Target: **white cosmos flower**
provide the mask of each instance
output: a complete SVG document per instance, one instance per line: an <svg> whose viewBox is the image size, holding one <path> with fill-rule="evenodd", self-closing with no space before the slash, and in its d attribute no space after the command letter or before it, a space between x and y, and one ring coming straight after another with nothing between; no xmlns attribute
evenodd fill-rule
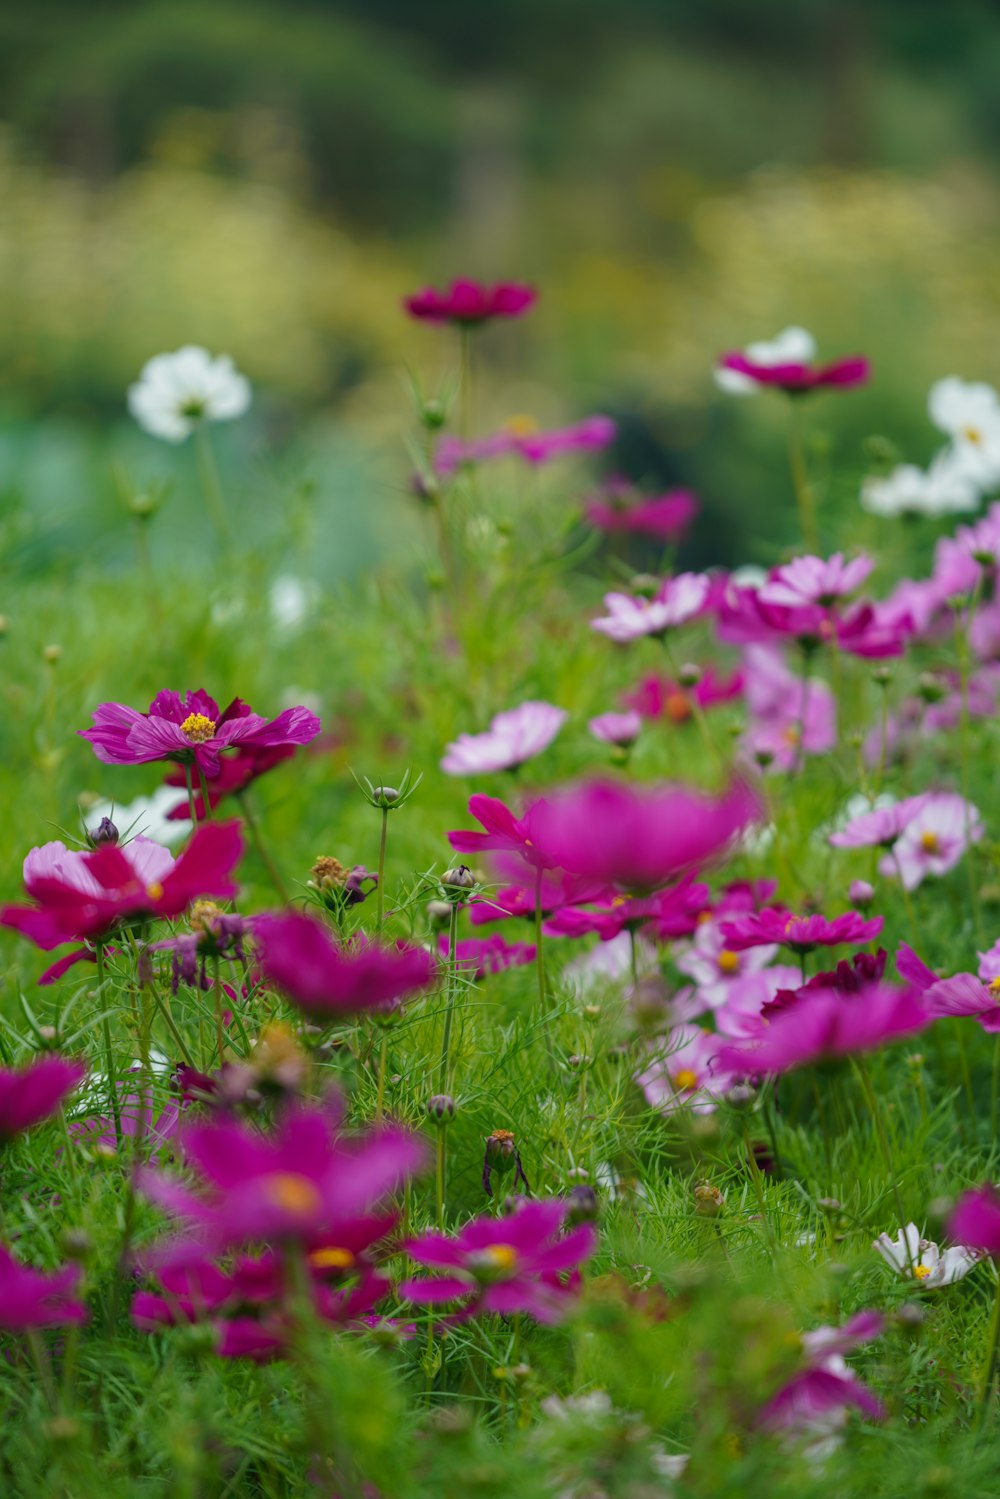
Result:
<svg viewBox="0 0 1000 1499"><path fill-rule="evenodd" d="M895 517L906 514L934 517L971 511L979 504L980 490L965 455L954 446L940 450L926 470L911 464L901 464L884 478L869 477L863 481L860 500L862 507L871 514L884 517Z"/></svg>
<svg viewBox="0 0 1000 1499"><path fill-rule="evenodd" d="M817 350L815 339L808 331L800 327L793 326L785 329L770 341L758 341L747 346L743 351L747 359L755 364L770 368L787 364L809 364L815 357ZM760 388L760 384L741 372L720 367L715 370L714 375L717 386L728 394L747 395L756 393Z"/></svg>
<svg viewBox="0 0 1000 1499"><path fill-rule="evenodd" d="M182 442L203 422L229 420L241 416L251 404L251 388L247 379L237 371L228 355L214 356L199 346L186 346L174 352L157 355L145 364L137 381L128 390L128 406L133 417L150 434L174 443Z"/></svg>
<svg viewBox="0 0 1000 1499"><path fill-rule="evenodd" d="M150 797L140 797L127 804L116 803L111 801L100 801L88 809L86 821L89 828L95 828L105 816L118 828L120 835L132 838L139 835L167 847L172 846L190 833L192 825L189 819L169 820L166 814L185 798L183 788L162 785Z"/></svg>
<svg viewBox="0 0 1000 1499"><path fill-rule="evenodd" d="M939 1287L961 1279L981 1257L979 1253L962 1246L953 1246L941 1251L938 1245L921 1237L916 1225L912 1221L893 1238L884 1232L874 1241L873 1246L897 1273L907 1278L914 1278L927 1287Z"/></svg>
<svg viewBox="0 0 1000 1499"><path fill-rule="evenodd" d="M994 388L982 382L966 382L953 375L934 383L929 394L928 407L931 421L951 438L956 452L972 480L984 491L994 488L1000 481L1000 398Z"/></svg>

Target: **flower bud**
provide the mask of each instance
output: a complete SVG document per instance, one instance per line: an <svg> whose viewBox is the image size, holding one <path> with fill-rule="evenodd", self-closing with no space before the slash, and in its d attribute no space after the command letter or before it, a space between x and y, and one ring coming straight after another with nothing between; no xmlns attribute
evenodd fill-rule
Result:
<svg viewBox="0 0 1000 1499"><path fill-rule="evenodd" d="M493 1169L504 1174L514 1166L517 1157L516 1138L512 1131L499 1129L492 1132L485 1140L485 1158Z"/></svg>
<svg viewBox="0 0 1000 1499"><path fill-rule="evenodd" d="M700 666L695 663L687 662L680 665L678 672L678 682L685 687L694 687L700 682L703 674Z"/></svg>
<svg viewBox="0 0 1000 1499"><path fill-rule="evenodd" d="M694 1186L693 1193L696 1213L702 1216L713 1218L720 1214L725 1204L725 1196L718 1187L707 1181L701 1181Z"/></svg>
<svg viewBox="0 0 1000 1499"><path fill-rule="evenodd" d="M49 644L43 648L43 659L46 664L53 666L59 662L63 653L63 649L61 645L55 644Z"/></svg>
<svg viewBox="0 0 1000 1499"><path fill-rule="evenodd" d="M871 675L872 681L878 685L884 686L890 683L894 676L894 670L892 666L884 662L876 666L872 671Z"/></svg>
<svg viewBox="0 0 1000 1499"><path fill-rule="evenodd" d="M78 1227L67 1227L62 1230L59 1239L62 1251L66 1258L72 1261L81 1263L86 1261L90 1256L94 1247L93 1241L90 1235L85 1229Z"/></svg>
<svg viewBox="0 0 1000 1499"><path fill-rule="evenodd" d="M629 585L631 592L638 596L653 598L657 593L662 585L661 579L649 574L637 574L632 577Z"/></svg>
<svg viewBox="0 0 1000 1499"><path fill-rule="evenodd" d="M429 504L434 502L439 492L440 487L436 478L432 475L426 475L419 472L414 472L409 480L411 493L419 500Z"/></svg>
<svg viewBox="0 0 1000 1499"><path fill-rule="evenodd" d="M455 1110L455 1101L451 1095L442 1094L429 1097L425 1106L428 1117L434 1122L440 1125L446 1125L454 1118Z"/></svg>
<svg viewBox="0 0 1000 1499"><path fill-rule="evenodd" d="M437 431L444 425L447 418L447 413L441 401L431 397L423 403L420 413L420 419L423 426L430 431Z"/></svg>
<svg viewBox="0 0 1000 1499"><path fill-rule="evenodd" d="M448 869L441 875L441 881L443 885L464 890L468 890L474 888L476 881L474 874L468 866L460 865Z"/></svg>
<svg viewBox="0 0 1000 1499"><path fill-rule="evenodd" d="M918 680L917 686L919 694L925 703L935 703L941 701L945 695L946 689L942 682L930 673L922 673Z"/></svg>
<svg viewBox="0 0 1000 1499"><path fill-rule="evenodd" d="M854 879L849 886L849 900L851 905L857 909L863 911L869 909L875 898L875 891L873 886L865 880Z"/></svg>
<svg viewBox="0 0 1000 1499"><path fill-rule="evenodd" d="M451 903L443 900L433 899L427 903L427 915L433 931L439 932L449 925L452 907Z"/></svg>
<svg viewBox="0 0 1000 1499"><path fill-rule="evenodd" d="M377 805L381 807L389 807L396 803L400 797L400 791L395 788L387 786L379 786L374 788L373 797Z"/></svg>
<svg viewBox="0 0 1000 1499"><path fill-rule="evenodd" d="M588 1184L579 1184L572 1187L566 1195L568 1210L565 1222L569 1226L587 1222L596 1222L600 1213L600 1206L598 1196L594 1188Z"/></svg>
<svg viewBox="0 0 1000 1499"><path fill-rule="evenodd" d="M87 836L89 843L95 848L104 845L117 845L119 841L119 832L116 826L110 818L105 815L101 820L97 827L88 831Z"/></svg>

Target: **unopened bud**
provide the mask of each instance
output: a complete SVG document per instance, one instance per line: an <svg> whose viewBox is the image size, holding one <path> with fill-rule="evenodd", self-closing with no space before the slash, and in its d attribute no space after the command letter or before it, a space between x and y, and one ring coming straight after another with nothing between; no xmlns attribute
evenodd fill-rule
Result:
<svg viewBox="0 0 1000 1499"><path fill-rule="evenodd" d="M632 593L638 596L653 598L663 584L661 579L649 574L637 574L632 577L629 587Z"/></svg>
<svg viewBox="0 0 1000 1499"><path fill-rule="evenodd" d="M427 904L427 915L433 931L439 931L448 926L451 917L452 905L448 901L433 899Z"/></svg>
<svg viewBox="0 0 1000 1499"><path fill-rule="evenodd" d="M851 905L859 910L868 910L875 898L875 891L873 886L866 881L857 879L851 882L849 889L849 900Z"/></svg>
<svg viewBox="0 0 1000 1499"><path fill-rule="evenodd" d="M109 817L104 816L96 827L88 831L88 839L92 846L97 847L104 845L117 845L119 841L119 832L115 824Z"/></svg>
<svg viewBox="0 0 1000 1499"><path fill-rule="evenodd" d="M445 408L439 400L432 398L423 403L420 414L420 419L423 426L432 431L438 430L444 425L447 415Z"/></svg>
<svg viewBox="0 0 1000 1499"><path fill-rule="evenodd" d="M596 1222L600 1213L600 1206L598 1196L594 1188L588 1184L579 1184L572 1187L566 1195L568 1210L565 1224L572 1225L587 1222Z"/></svg>
<svg viewBox="0 0 1000 1499"><path fill-rule="evenodd" d="M443 1094L429 1097L425 1106L428 1117L437 1124L444 1125L450 1122L454 1118L455 1110L455 1101L451 1095Z"/></svg>
<svg viewBox="0 0 1000 1499"><path fill-rule="evenodd" d="M390 806L399 800L400 794L398 789L387 786L379 786L374 788L373 796L377 805L384 807Z"/></svg>
<svg viewBox="0 0 1000 1499"><path fill-rule="evenodd" d="M935 703L941 701L945 695L946 689L940 680L929 673L922 673L918 680L917 687L922 700L927 703Z"/></svg>
<svg viewBox="0 0 1000 1499"><path fill-rule="evenodd" d="M696 1212L701 1216L716 1217L722 1210L725 1204L725 1196L718 1187L707 1181L700 1181L694 1188L693 1192Z"/></svg>
<svg viewBox="0 0 1000 1499"><path fill-rule="evenodd" d="M472 889L477 882L471 869L463 864L448 869L441 875L441 883L446 886L466 890Z"/></svg>
<svg viewBox="0 0 1000 1499"><path fill-rule="evenodd" d="M58 663L63 653L63 648L57 644L50 644L45 646L42 653L44 662L49 665L54 665Z"/></svg>
<svg viewBox="0 0 1000 1499"><path fill-rule="evenodd" d="M93 1251L93 1241L89 1233L85 1229L78 1227L67 1227L60 1233L60 1242L63 1254L69 1259L75 1262L85 1262Z"/></svg>
<svg viewBox="0 0 1000 1499"><path fill-rule="evenodd" d="M880 663L871 672L872 681L878 685L886 685L892 681L894 674L892 666L887 663Z"/></svg>
<svg viewBox="0 0 1000 1499"><path fill-rule="evenodd" d="M694 687L700 682L703 674L700 666L695 663L687 662L680 665L678 672L678 682L685 687Z"/></svg>

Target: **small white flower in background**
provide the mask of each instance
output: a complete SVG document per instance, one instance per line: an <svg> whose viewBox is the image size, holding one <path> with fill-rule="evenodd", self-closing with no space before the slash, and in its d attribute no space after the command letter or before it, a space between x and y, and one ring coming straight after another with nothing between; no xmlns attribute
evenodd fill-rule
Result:
<svg viewBox="0 0 1000 1499"><path fill-rule="evenodd" d="M315 582L303 579L291 574L283 574L275 579L269 590L269 609L272 620L278 628L291 632L300 628L306 621L317 600L319 590Z"/></svg>
<svg viewBox="0 0 1000 1499"><path fill-rule="evenodd" d="M612 1414L614 1408L610 1398L605 1391L597 1390L577 1396L562 1397L551 1395L542 1400L540 1408L545 1415L553 1419L563 1421L580 1418L593 1418Z"/></svg>
<svg viewBox="0 0 1000 1499"><path fill-rule="evenodd" d="M128 392L128 410L143 429L152 435L173 443L183 442L201 423L235 419L245 413L251 402L251 388L247 379L237 371L228 355L214 356L199 346L186 346L174 352L158 355L149 360Z"/></svg>
<svg viewBox="0 0 1000 1499"><path fill-rule="evenodd" d="M577 998L582 998L604 985L616 984L619 980L631 984L631 941L628 931L623 931L609 941L601 942L591 949L570 960L563 968L562 977ZM656 948L640 935L636 936L636 966L639 977L658 972L659 963Z"/></svg>
<svg viewBox="0 0 1000 1499"><path fill-rule="evenodd" d="M150 797L138 797L126 805L109 801L99 801L87 810L86 819L88 828L95 828L105 816L114 823L122 837L132 838L141 835L168 848L188 836L192 828L189 818L168 821L167 813L184 798L184 791L176 787L160 786Z"/></svg>
<svg viewBox="0 0 1000 1499"><path fill-rule="evenodd" d="M1000 480L1000 398L992 387L984 383L968 383L952 375L935 383L929 394L928 408L931 421L951 438L955 452L972 480L982 490L992 489Z"/></svg>
<svg viewBox="0 0 1000 1499"><path fill-rule="evenodd" d="M884 1232L873 1242L873 1246L896 1272L906 1278L914 1278L927 1287L937 1287L949 1284L964 1277L982 1256L979 1252L960 1246L953 1246L941 1251L938 1245L921 1237L916 1225L911 1222L893 1238Z"/></svg>
<svg viewBox="0 0 1000 1499"><path fill-rule="evenodd" d="M742 352L752 363L770 368L788 364L808 364L815 358L817 350L815 338L803 328L794 326L785 329L772 340L755 342L747 346ZM755 393L762 388L757 381L737 371L719 367L713 372L717 386L727 394L748 395Z"/></svg>
<svg viewBox="0 0 1000 1499"><path fill-rule="evenodd" d="M978 507L980 490L963 455L951 447L938 452L926 471L913 464L901 464L883 478L869 477L863 481L860 500L862 508L876 516L892 518L907 514L932 518L945 515L969 512Z"/></svg>

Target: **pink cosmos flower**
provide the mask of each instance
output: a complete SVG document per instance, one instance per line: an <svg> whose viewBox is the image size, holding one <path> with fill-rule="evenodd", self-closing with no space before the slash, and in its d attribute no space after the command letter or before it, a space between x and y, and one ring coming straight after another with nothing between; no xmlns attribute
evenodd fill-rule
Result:
<svg viewBox="0 0 1000 1499"><path fill-rule="evenodd" d="M22 1332L45 1326L56 1326L81 1323L87 1320L88 1310L72 1296L81 1274L79 1266L67 1266L53 1274L45 1273L17 1263L6 1248L0 1246L0 1329L6 1332Z"/></svg>
<svg viewBox="0 0 1000 1499"><path fill-rule="evenodd" d="M534 962L536 955L535 944L514 943L510 944L498 933L486 938L472 938L460 940L456 943L456 959L459 966L477 980L489 973L495 973ZM439 939L439 952L446 961L449 955L449 939L442 935Z"/></svg>
<svg viewBox="0 0 1000 1499"><path fill-rule="evenodd" d="M896 965L901 977L920 992L929 1012L935 1017L968 1016L976 1018L985 1031L992 1034L1000 1032L1000 984L985 976L982 967L978 976L967 972L941 978L926 965L908 945L902 943L896 955Z"/></svg>
<svg viewBox="0 0 1000 1499"><path fill-rule="evenodd" d="M54 1055L43 1056L19 1069L0 1068L0 1142L7 1142L17 1133L32 1126L55 1113L69 1093L79 1085L88 1070L85 1063Z"/></svg>
<svg viewBox="0 0 1000 1499"><path fill-rule="evenodd" d="M717 674L710 664L694 686L683 686L667 678L655 674L644 677L629 693L623 695L622 702L648 720L666 718L677 725L686 722L692 717L692 702L704 711L741 697L744 689L744 673L738 670L726 678Z"/></svg>
<svg viewBox="0 0 1000 1499"><path fill-rule="evenodd" d="M722 923L720 930L727 947L735 952L767 944L776 944L787 947L799 954L808 953L820 946L859 945L871 941L881 933L884 922L883 917L863 918L858 912L848 912L831 919L818 914L799 917L780 906L735 917Z"/></svg>
<svg viewBox="0 0 1000 1499"><path fill-rule="evenodd" d="M571 1306L579 1281L579 1267L596 1248L596 1231L591 1223L580 1224L559 1236L570 1207L559 1201L526 1201L508 1216L475 1218L453 1238L430 1232L404 1245L413 1261L444 1274L430 1278L413 1278L402 1282L398 1293L407 1300L431 1306L447 1302L463 1302L459 1317L492 1312L508 1315L527 1313L542 1322L557 1322Z"/></svg>
<svg viewBox="0 0 1000 1499"><path fill-rule="evenodd" d="M849 995L837 988L800 990L793 1003L771 1011L769 1022L756 1041L719 1049L718 1066L730 1072L753 1076L780 1074L801 1066L837 1060L859 1051L869 1050L925 1029L933 1020L919 992L872 983Z"/></svg>
<svg viewBox="0 0 1000 1499"><path fill-rule="evenodd" d="M600 451L614 441L618 425L610 418L597 413L567 427L547 430L530 430L520 423L513 423L499 432L484 438L465 440L449 435L441 438L434 457L435 470L446 479L462 466L513 455L534 466L542 465L554 458L577 452Z"/></svg>
<svg viewBox="0 0 1000 1499"><path fill-rule="evenodd" d="M703 612L710 594L711 582L707 575L687 573L665 580L653 598L637 597L619 593L609 593L603 599L609 615L591 621L592 627L616 642L624 643L650 635L660 635L696 617Z"/></svg>
<svg viewBox="0 0 1000 1499"><path fill-rule="evenodd" d="M720 372L729 372L743 379L744 388L775 387L790 395L799 395L818 389L830 387L849 388L865 383L869 379L870 365L866 358L858 356L843 358L828 364L818 366L809 362L813 358L815 346L807 333L801 341L801 349L796 344L795 357L782 358L780 362L773 362L767 346L751 346L747 352L734 351L724 354L718 362ZM785 330L798 333L803 330Z"/></svg>
<svg viewBox="0 0 1000 1499"><path fill-rule="evenodd" d="M298 911L257 916L253 921L257 963L264 980L284 993L311 1016L329 1021L359 1012L382 1008L432 985L437 977L434 957L424 949L400 944L387 948L361 938L339 947L326 925Z"/></svg>
<svg viewBox="0 0 1000 1499"><path fill-rule="evenodd" d="M548 916L566 907L613 899L615 892L602 883L558 870L552 870L542 873L538 892L533 882L529 885L518 883L506 885L471 903L467 909L472 925L481 925L510 918L534 919L536 911L536 892L540 899L541 911ZM506 875L508 860L510 865L509 875L520 881L527 871L520 857L509 854L496 860Z"/></svg>
<svg viewBox="0 0 1000 1499"><path fill-rule="evenodd" d="M778 945L765 945L736 952L727 946L719 924L715 919L699 924L689 948L675 957L676 968L693 981L707 1008L714 1009L726 1002L734 988L750 974L767 966L778 953Z"/></svg>
<svg viewBox="0 0 1000 1499"><path fill-rule="evenodd" d="M200 784L194 788L194 813L197 823L204 821L209 811L213 811L226 796L238 795L258 778L295 754L296 745L288 744L259 748L241 746L232 754L220 759L217 774L206 779L209 800L207 809ZM188 820L190 816L189 799L185 794L167 814L169 820ZM168 771L164 779L167 786L186 787L184 767L177 767Z"/></svg>
<svg viewBox="0 0 1000 1499"><path fill-rule="evenodd" d="M873 1242L873 1247L897 1274L907 1279L915 1279L919 1285L929 1289L951 1284L964 1277L980 1259L981 1252L962 1245L954 1245L942 1251L937 1244L922 1237L915 1223L909 1222L894 1238L884 1232Z"/></svg>
<svg viewBox="0 0 1000 1499"><path fill-rule="evenodd" d="M770 646L748 646L744 652L744 692L749 724L741 742L744 749L762 765L785 771L793 769L804 754L824 754L835 746L837 731L837 700L826 683L815 677L801 678L789 670L780 651Z"/></svg>
<svg viewBox="0 0 1000 1499"><path fill-rule="evenodd" d="M569 871L633 893L651 893L679 876L725 857L740 834L761 814L760 800L747 784L736 780L717 798L679 786L635 788L610 781L594 781L535 805L531 812L534 832L554 863Z"/></svg>
<svg viewBox="0 0 1000 1499"><path fill-rule="evenodd" d="M965 1193L959 1200L948 1224L948 1236L957 1243L995 1258L1000 1258L1000 1195L992 1184L988 1183L980 1187Z"/></svg>
<svg viewBox="0 0 1000 1499"><path fill-rule="evenodd" d="M598 529L612 533L621 532L652 536L658 540L669 541L677 539L687 530L698 511L698 504L693 495L686 491L672 491L656 497L639 498L628 484L613 480L607 483L599 495L587 502L584 512L585 521Z"/></svg>
<svg viewBox="0 0 1000 1499"><path fill-rule="evenodd" d="M652 1108L668 1115L682 1108L698 1113L712 1112L717 1106L718 1100L733 1087L738 1078L718 1061L723 1044L719 1034L683 1023L675 1027L663 1043L659 1043L651 1060L636 1076L635 1080Z"/></svg>
<svg viewBox="0 0 1000 1499"><path fill-rule="evenodd" d="M237 697L223 710L202 690L188 693L183 700L177 692L164 690L158 694L145 714L119 703L104 703L95 710L93 728L78 733L90 741L99 760L111 764L139 764L163 759L196 764L208 779L219 776L220 752L241 744L244 748L267 749L307 743L319 733L321 725L317 715L302 706L287 709L271 722L259 716Z"/></svg>
<svg viewBox="0 0 1000 1499"><path fill-rule="evenodd" d="M985 831L978 809L957 793L925 793L922 802L894 845L892 853L880 859L879 872L886 877L898 876L907 890L914 890L929 873L940 877L957 865L970 843L980 841Z"/></svg>
<svg viewBox="0 0 1000 1499"><path fill-rule="evenodd" d="M581 905L565 906L545 921L545 933L575 937L596 933L604 943L612 941L623 931L646 929L660 941L669 941L689 935L694 931L709 899L708 886L686 881L647 897L622 897L609 890L600 897L597 910L583 909Z"/></svg>
<svg viewBox="0 0 1000 1499"><path fill-rule="evenodd" d="M88 851L67 850L61 842L52 842L30 851L24 862L25 888L36 904L32 906L5 906L0 912L0 924L15 929L46 951L70 940L104 938L119 920L147 917L175 918L198 896L228 899L239 893L233 872L242 854L242 834L238 823L215 823L197 829L184 853L177 860L162 846L139 836L123 848L109 843ZM72 958L57 966L62 972Z"/></svg>
<svg viewBox="0 0 1000 1499"><path fill-rule="evenodd" d="M532 803L520 819L500 800L476 793L469 799L469 812L483 826L484 832L457 830L447 834L451 847L458 852L480 855L489 851L498 851L517 855L536 871L554 868L559 862L544 845L540 836L538 818L546 803L541 800Z"/></svg>
<svg viewBox="0 0 1000 1499"><path fill-rule="evenodd" d="M442 292L429 287L405 298L403 306L414 319L438 323L448 322L467 327L478 326L495 318L518 317L531 308L539 295L534 288L523 283L505 282L489 285L461 278L453 281L448 289Z"/></svg>
<svg viewBox="0 0 1000 1499"><path fill-rule="evenodd" d="M627 748L634 744L642 730L642 718L636 710L623 713L608 712L590 719L588 723L589 730L594 737L605 743L623 748Z"/></svg>
<svg viewBox="0 0 1000 1499"><path fill-rule="evenodd" d="M186 1227L184 1235L158 1247L151 1258L158 1264L186 1264L252 1243L300 1243L307 1249L353 1242L346 1235L369 1234L369 1242L385 1233L392 1222L379 1205L426 1161L426 1147L418 1137L393 1125L355 1138L340 1133L340 1100L329 1100L324 1104L297 1104L287 1108L270 1134L226 1116L187 1125L182 1136L185 1161L199 1179L197 1192L160 1171L146 1169L139 1177L143 1193ZM379 1221L372 1226L372 1210L379 1209Z"/></svg>
<svg viewBox="0 0 1000 1499"><path fill-rule="evenodd" d="M462 734L448 746L440 767L447 773L455 775L471 775L517 768L543 751L555 738L568 716L565 710L541 701L528 701L514 709L499 713L492 720L488 731L477 735Z"/></svg>
<svg viewBox="0 0 1000 1499"><path fill-rule="evenodd" d="M863 1310L840 1328L825 1326L803 1335L803 1366L772 1398L758 1414L757 1424L766 1430L800 1435L813 1440L835 1437L846 1421L848 1408L855 1407L876 1421L884 1419L885 1411L880 1401L850 1370L843 1358L844 1354L880 1335L884 1324L881 1313Z"/></svg>
<svg viewBox="0 0 1000 1499"><path fill-rule="evenodd" d="M783 991L797 991L801 982L800 969L788 964L774 964L745 974L722 991L693 990L688 1013L691 1018L711 1007L716 1031L720 1037L737 1041L758 1039L765 1025L768 1007L774 1005ZM721 1002L714 1002L721 991Z"/></svg>
<svg viewBox="0 0 1000 1499"><path fill-rule="evenodd" d="M828 841L832 846L842 848L877 847L892 847L901 836L918 812L922 810L927 794L903 799L889 806L879 807L853 818L838 832L831 834Z"/></svg>
<svg viewBox="0 0 1000 1499"><path fill-rule="evenodd" d="M803 556L773 570L768 580L757 592L762 603L794 608L811 605L828 606L856 591L875 567L873 559L862 554L846 562L843 553L837 552L827 560L814 556Z"/></svg>

